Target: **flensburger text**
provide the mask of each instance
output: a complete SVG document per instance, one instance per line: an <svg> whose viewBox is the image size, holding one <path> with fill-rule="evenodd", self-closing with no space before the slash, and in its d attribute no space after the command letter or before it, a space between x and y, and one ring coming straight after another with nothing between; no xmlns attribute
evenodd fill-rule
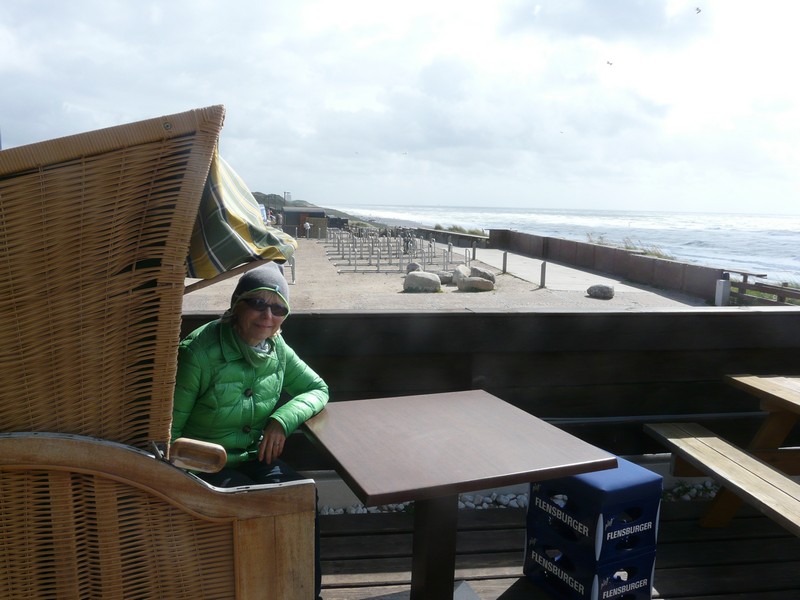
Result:
<svg viewBox="0 0 800 600"><path fill-rule="evenodd" d="M539 565L559 579L567 584L571 588L580 594L584 593L585 587L582 583L552 562L543 556L539 554L534 550L531 550L531 558Z"/></svg>
<svg viewBox="0 0 800 600"><path fill-rule="evenodd" d="M652 529L654 524L653 521L648 521L637 525L626 527L616 530L609 531L606 536L606 540L610 540L650 530Z"/></svg>
<svg viewBox="0 0 800 600"><path fill-rule="evenodd" d="M639 589L649 586L648 579L644 579L625 584L603 592L602 597L604 599L612 598Z"/></svg>
<svg viewBox="0 0 800 600"><path fill-rule="evenodd" d="M574 518L556 506L549 503L539 497L535 497L535 506L564 523L584 537L589 535L589 530L588 526Z"/></svg>

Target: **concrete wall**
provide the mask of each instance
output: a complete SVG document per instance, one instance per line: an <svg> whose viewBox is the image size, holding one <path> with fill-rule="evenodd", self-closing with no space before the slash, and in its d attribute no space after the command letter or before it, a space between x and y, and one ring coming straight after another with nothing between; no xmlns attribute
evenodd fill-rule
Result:
<svg viewBox="0 0 800 600"><path fill-rule="evenodd" d="M418 227L412 229L415 235L427 240L433 237L437 243L452 244L456 247L470 248L474 246L478 248L484 248L488 247L489 239L487 236L481 236L470 234L428 228Z"/></svg>
<svg viewBox="0 0 800 600"><path fill-rule="evenodd" d="M715 298L716 281L723 278L723 270L649 256L640 252L609 246L541 236L506 230L490 230L489 247L498 249L616 276L631 282L684 293L713 302Z"/></svg>

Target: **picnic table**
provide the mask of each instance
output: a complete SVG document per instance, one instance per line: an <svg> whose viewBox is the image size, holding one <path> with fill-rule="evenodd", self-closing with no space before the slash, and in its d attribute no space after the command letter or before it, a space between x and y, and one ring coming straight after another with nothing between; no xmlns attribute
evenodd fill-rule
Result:
<svg viewBox="0 0 800 600"><path fill-rule="evenodd" d="M411 598L453 598L454 586L456 531L459 493L548 479L616 467L616 457L585 442L481 390L336 402L329 403L324 410L304 425L312 441L329 454L339 474L366 506L414 501Z"/></svg>
<svg viewBox="0 0 800 600"><path fill-rule="evenodd" d="M645 427L649 432L666 443L677 455L678 461L673 467L673 472L680 475L684 469L680 461L686 461L691 465L717 479L724 486L700 522L705 527L724 527L728 525L743 501L747 501L800 537L800 485L789 477L800 473L800 454L797 449L782 446L800 418L800 377L740 375L728 375L727 382L754 395L758 399L765 414L763 422L745 448L740 448L696 423L674 423L650 424Z"/></svg>

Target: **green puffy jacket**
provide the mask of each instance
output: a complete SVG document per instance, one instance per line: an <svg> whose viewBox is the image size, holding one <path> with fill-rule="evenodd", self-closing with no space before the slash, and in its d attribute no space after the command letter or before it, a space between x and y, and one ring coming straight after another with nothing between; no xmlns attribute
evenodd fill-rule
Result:
<svg viewBox="0 0 800 600"><path fill-rule="evenodd" d="M320 411L328 401L328 386L286 343L280 334L271 338L272 348L270 352L257 351L242 342L229 323L217 320L198 328L180 343L171 432L172 441L182 436L223 445L228 454L227 466L233 466L248 460L257 459L259 441L269 418L277 419L288 436L303 422ZM277 406L283 390L292 398L284 404Z"/></svg>

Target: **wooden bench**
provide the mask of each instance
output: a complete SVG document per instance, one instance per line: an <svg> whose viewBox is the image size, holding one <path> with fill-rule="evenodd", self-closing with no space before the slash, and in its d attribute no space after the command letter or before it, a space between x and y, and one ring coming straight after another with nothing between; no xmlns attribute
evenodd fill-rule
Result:
<svg viewBox="0 0 800 600"><path fill-rule="evenodd" d="M800 484L760 459L721 438L706 428L695 423L661 423L645 425L645 430L651 435L666 444L673 452L699 469L709 474L727 488L796 535L800 536ZM704 526L715 526L714 515L710 513L700 521Z"/></svg>

